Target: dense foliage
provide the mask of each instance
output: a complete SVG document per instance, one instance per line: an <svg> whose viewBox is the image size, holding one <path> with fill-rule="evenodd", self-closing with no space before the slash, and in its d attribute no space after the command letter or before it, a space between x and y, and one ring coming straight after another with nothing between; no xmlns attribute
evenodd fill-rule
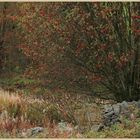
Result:
<svg viewBox="0 0 140 140"><path fill-rule="evenodd" d="M90 82L94 87L100 85L104 91L104 89L113 94L117 100L135 100L140 98L140 51L139 44L140 46L139 36L140 30L139 26L140 20L140 3L125 2L117 3L110 2L98 3L91 3L87 2L83 3L59 3L1 3L0 24L1 29L0 32L0 61L1 71L9 73L14 72L19 72L31 78L42 79L47 79L48 75L52 74L55 78L60 77L64 77L68 75L71 79L68 84L76 82L76 76L84 73L84 82L90 81ZM78 72L76 73L74 68L70 69L72 63L78 67Z"/></svg>

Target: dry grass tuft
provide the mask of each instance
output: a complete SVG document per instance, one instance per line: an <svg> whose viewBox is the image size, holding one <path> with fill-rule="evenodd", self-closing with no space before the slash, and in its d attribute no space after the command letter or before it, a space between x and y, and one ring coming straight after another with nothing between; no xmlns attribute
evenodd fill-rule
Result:
<svg viewBox="0 0 140 140"><path fill-rule="evenodd" d="M1 90L0 88L0 106L11 104L14 105L12 104L17 104L21 103L21 99L19 95L15 93L11 93L7 91Z"/></svg>

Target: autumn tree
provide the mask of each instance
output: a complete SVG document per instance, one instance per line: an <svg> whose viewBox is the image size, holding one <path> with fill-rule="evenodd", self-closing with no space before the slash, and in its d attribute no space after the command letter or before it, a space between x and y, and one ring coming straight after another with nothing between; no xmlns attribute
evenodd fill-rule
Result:
<svg viewBox="0 0 140 140"><path fill-rule="evenodd" d="M1 71L3 73L9 73L14 71L18 72L17 71L21 65L23 69L25 67L23 66L22 66L24 62L25 57L23 55L20 50L16 47L20 41L18 37L18 31L16 17L17 19L18 6L17 8L16 3L1 3L0 6L1 6L0 19L0 25L1 29L0 36L0 51Z"/></svg>
<svg viewBox="0 0 140 140"><path fill-rule="evenodd" d="M140 79L139 70L140 64L139 60L140 56L139 51L139 43L138 39L139 33L138 25L136 25L136 20L138 23L139 17L139 5L135 3L86 3L80 4L82 3L77 3L77 5L73 5L73 8L66 14L67 27L70 26L70 28L68 29L72 32L71 37L72 37L69 46L71 52L71 56L73 56L73 60L77 61L79 64L95 74L94 76L100 77L100 84L110 91L114 94L117 100L135 100L139 98L140 83ZM69 29L71 28L74 30Z"/></svg>
<svg viewBox="0 0 140 140"><path fill-rule="evenodd" d="M139 85L140 81L139 68L139 42L138 38L139 34L138 24L139 20L139 3L126 2L116 3L107 2L103 3L88 3L23 3L19 5L20 13L19 11L18 23L20 31L22 38L22 44L19 45L19 47L23 52L31 61L28 71L30 68L30 72L34 72L36 76L40 74L46 73L49 68L48 62L54 61L55 63L59 57L64 56L71 58L72 62L82 67L94 74L88 78L92 78L95 85L96 80L101 85L111 92L115 96L117 100L131 100L139 98Z"/></svg>

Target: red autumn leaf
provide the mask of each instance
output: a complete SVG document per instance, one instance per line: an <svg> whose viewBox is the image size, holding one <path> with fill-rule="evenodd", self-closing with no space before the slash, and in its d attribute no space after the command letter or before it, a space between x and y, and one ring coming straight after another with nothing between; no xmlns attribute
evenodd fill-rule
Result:
<svg viewBox="0 0 140 140"><path fill-rule="evenodd" d="M104 34L108 33L108 29L107 28L103 28L103 30L102 28L100 32Z"/></svg>
<svg viewBox="0 0 140 140"><path fill-rule="evenodd" d="M140 19L140 16L134 15L136 16L132 16L133 19Z"/></svg>
<svg viewBox="0 0 140 140"><path fill-rule="evenodd" d="M15 16L10 16L9 18L14 21L18 18Z"/></svg>
<svg viewBox="0 0 140 140"><path fill-rule="evenodd" d="M45 10L40 10L40 15L44 17L46 14Z"/></svg>
<svg viewBox="0 0 140 140"><path fill-rule="evenodd" d="M136 33L140 33L140 30L133 29L135 30L132 30Z"/></svg>

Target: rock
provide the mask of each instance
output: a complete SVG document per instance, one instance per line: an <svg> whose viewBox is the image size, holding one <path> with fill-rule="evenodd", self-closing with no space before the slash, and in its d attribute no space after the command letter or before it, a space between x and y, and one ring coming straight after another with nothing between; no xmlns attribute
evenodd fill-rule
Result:
<svg viewBox="0 0 140 140"><path fill-rule="evenodd" d="M120 104L115 104L114 106L113 104L113 109L115 114L118 115L119 115L121 111L121 107Z"/></svg>
<svg viewBox="0 0 140 140"><path fill-rule="evenodd" d="M112 105L106 105L104 106L103 117L103 125L106 126L110 126L118 122L120 122L119 116L121 112L121 107L122 105L125 109L127 106L128 105L124 102L122 103L120 103Z"/></svg>
<svg viewBox="0 0 140 140"><path fill-rule="evenodd" d="M102 124L98 124L100 125L94 125L92 126L90 131L98 132L102 130L104 127L104 125Z"/></svg>
<svg viewBox="0 0 140 140"><path fill-rule="evenodd" d="M135 105L137 105L137 101L133 101L128 103L131 105L137 106Z"/></svg>
<svg viewBox="0 0 140 140"><path fill-rule="evenodd" d="M75 129L74 128L73 129L71 125L66 123L67 122L61 122L59 123L58 124L58 130L61 132L68 131L66 132L71 132Z"/></svg>
<svg viewBox="0 0 140 140"><path fill-rule="evenodd" d="M29 129L25 132L22 133L28 137L32 136L33 135L37 134L41 132L43 132L44 128L42 127L36 127Z"/></svg>
<svg viewBox="0 0 140 140"><path fill-rule="evenodd" d="M62 131L66 129L67 125L67 123L62 121L63 122L58 123L58 129Z"/></svg>
<svg viewBox="0 0 140 140"><path fill-rule="evenodd" d="M117 123L121 123L121 119L120 121L119 117L115 117L117 118L113 118L111 121L113 122L113 124Z"/></svg>
<svg viewBox="0 0 140 140"><path fill-rule="evenodd" d="M140 100L136 101L129 102L129 104L136 107L140 109Z"/></svg>
<svg viewBox="0 0 140 140"><path fill-rule="evenodd" d="M121 106L121 111L123 111L127 110L129 106L127 102L125 101L124 101L120 104Z"/></svg>
<svg viewBox="0 0 140 140"><path fill-rule="evenodd" d="M140 110L140 99L137 103L137 106Z"/></svg>
<svg viewBox="0 0 140 140"><path fill-rule="evenodd" d="M107 113L113 110L112 106L110 104L109 106L105 105L104 108L104 112Z"/></svg>
<svg viewBox="0 0 140 140"><path fill-rule="evenodd" d="M36 128L31 128L32 134L34 134L38 133L43 132L44 128L42 127L34 127Z"/></svg>
<svg viewBox="0 0 140 140"><path fill-rule="evenodd" d="M107 113L105 113L103 117L107 118L108 117L112 117L110 116L114 115L114 111L113 110Z"/></svg>
<svg viewBox="0 0 140 140"><path fill-rule="evenodd" d="M105 127L106 126L110 126L111 124L111 119L105 119L103 123Z"/></svg>
<svg viewBox="0 0 140 140"><path fill-rule="evenodd" d="M132 110L134 108L136 108L136 105L140 110L140 99L138 102L134 101L133 102L129 102L123 101L122 103L118 103L113 105L105 105L102 114L103 118L102 116L103 121L102 122L104 126L105 127L109 127L114 124L116 123L120 123L124 120L121 119L122 117L129 118L133 120L135 119L135 116L131 113L133 113ZM94 126L93 130L95 129L96 132L98 130L98 126Z"/></svg>

